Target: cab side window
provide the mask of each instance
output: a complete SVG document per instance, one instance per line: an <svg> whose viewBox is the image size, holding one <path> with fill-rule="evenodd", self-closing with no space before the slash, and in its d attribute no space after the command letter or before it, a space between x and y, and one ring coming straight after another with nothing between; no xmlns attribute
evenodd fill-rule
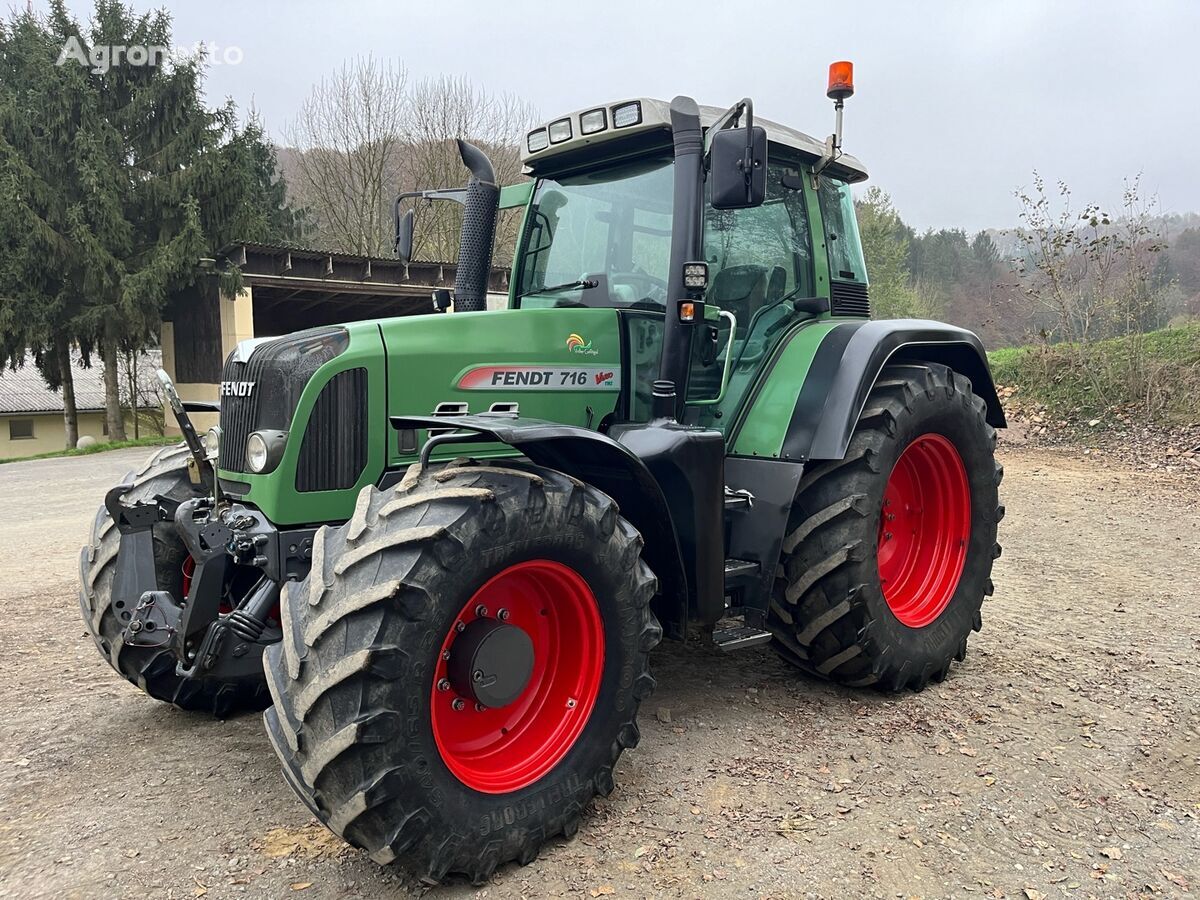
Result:
<svg viewBox="0 0 1200 900"><path fill-rule="evenodd" d="M810 296L813 290L811 246L800 170L781 163L770 162L768 168L766 201L760 206L748 209L722 210L706 209L704 225L704 253L709 266L709 286L705 299L737 316L739 328L749 328L752 320L786 296Z"/></svg>
<svg viewBox="0 0 1200 900"><path fill-rule="evenodd" d="M836 179L822 176L818 190L818 198L825 231L831 279L867 283L866 270L850 185Z"/></svg>

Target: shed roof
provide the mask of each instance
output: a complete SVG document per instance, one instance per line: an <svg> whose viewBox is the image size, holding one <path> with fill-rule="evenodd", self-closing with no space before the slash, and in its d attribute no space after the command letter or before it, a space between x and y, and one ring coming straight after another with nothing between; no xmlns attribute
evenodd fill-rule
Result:
<svg viewBox="0 0 1200 900"><path fill-rule="evenodd" d="M62 393L48 388L36 366L32 354L27 352L22 366L14 371L8 368L0 369L0 415L59 412L63 410ZM102 363L97 358L91 367L85 367L79 355L73 355L73 379L77 412L104 410L105 398ZM143 355L140 367L150 373L161 365L161 353L156 350Z"/></svg>

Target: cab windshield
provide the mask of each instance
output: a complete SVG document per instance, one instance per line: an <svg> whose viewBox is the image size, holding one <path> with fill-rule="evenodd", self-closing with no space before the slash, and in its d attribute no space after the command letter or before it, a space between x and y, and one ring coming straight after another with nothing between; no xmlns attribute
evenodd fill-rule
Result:
<svg viewBox="0 0 1200 900"><path fill-rule="evenodd" d="M520 257L517 305L524 307L612 307L662 309L666 303L672 226L673 164L669 157L621 164L597 171L539 181L529 213Z"/></svg>

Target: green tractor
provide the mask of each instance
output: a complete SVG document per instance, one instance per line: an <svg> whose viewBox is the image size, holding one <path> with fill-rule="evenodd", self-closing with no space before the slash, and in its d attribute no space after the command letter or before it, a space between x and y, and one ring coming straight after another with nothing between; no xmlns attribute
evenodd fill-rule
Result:
<svg viewBox="0 0 1200 900"><path fill-rule="evenodd" d="M727 652L767 643L803 671L847 686L920 690L963 658L990 582L1000 516L994 429L1005 422L980 341L972 333L934 321L869 319L868 287L850 188L867 174L840 146L840 128L826 142L754 117L749 99L723 111L680 97L668 103L643 98L580 110L529 132L522 157L531 180L501 189L480 149L459 143L471 179L464 190L422 192L423 198L464 204L455 294L436 293L430 314L321 328L240 344L224 365L218 426L201 439L165 375L161 376L186 442L160 452L108 493L81 559L81 610L99 648L117 671L156 699L218 715L259 708L288 783L320 821L381 864L398 860L429 883L459 873L479 884L506 861L532 862L545 840L574 833L591 798L612 792L619 755L638 743L637 709L655 687L648 656L660 639L708 640ZM523 211L506 309L485 309L498 209ZM412 212L397 217L398 253L412 252ZM830 89L839 107L852 88L843 76Z"/></svg>

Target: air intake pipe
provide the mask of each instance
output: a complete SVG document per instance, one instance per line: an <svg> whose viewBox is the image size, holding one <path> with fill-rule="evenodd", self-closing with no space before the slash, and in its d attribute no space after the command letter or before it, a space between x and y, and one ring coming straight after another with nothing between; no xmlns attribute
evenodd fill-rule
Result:
<svg viewBox="0 0 1200 900"><path fill-rule="evenodd" d="M497 221L500 190L496 182L493 166L482 150L460 139L457 143L461 158L472 174L466 191L455 286L454 308L456 312L480 311L486 309L486 298L491 267L491 259Z"/></svg>

